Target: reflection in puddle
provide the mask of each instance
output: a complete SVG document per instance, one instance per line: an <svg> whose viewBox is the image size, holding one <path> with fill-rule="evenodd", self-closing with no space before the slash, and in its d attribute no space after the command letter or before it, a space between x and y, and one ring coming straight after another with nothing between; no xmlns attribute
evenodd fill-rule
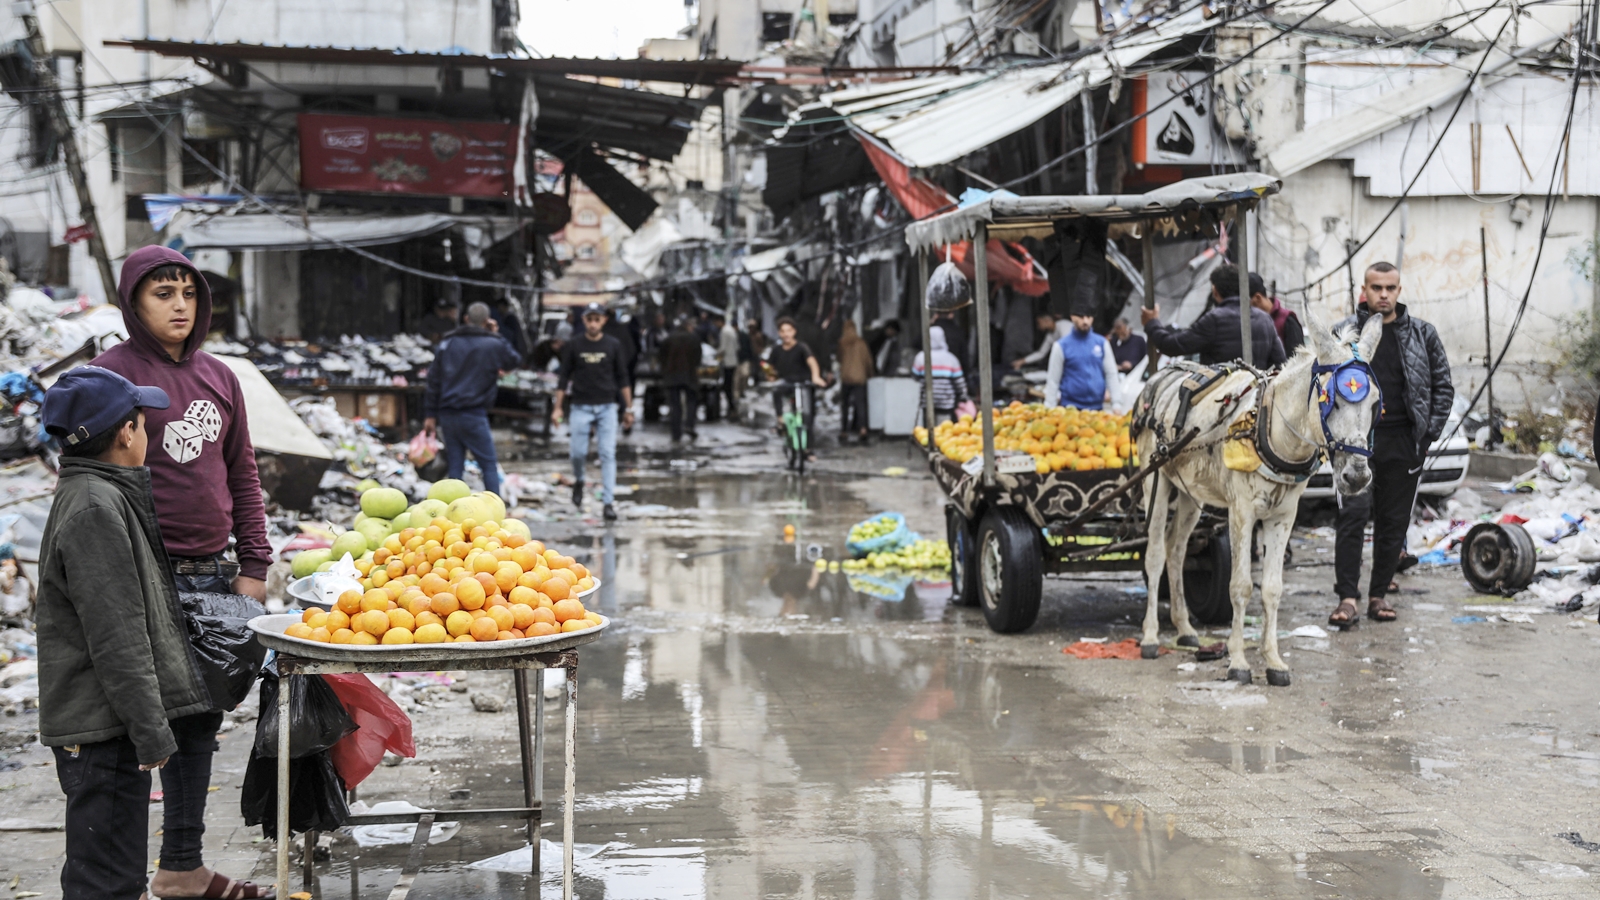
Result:
<svg viewBox="0 0 1600 900"><path fill-rule="evenodd" d="M1307 758L1305 754L1283 746L1248 744L1207 740L1186 742L1191 754L1197 757L1221 764L1238 774L1276 773L1284 770L1283 764L1293 760Z"/></svg>

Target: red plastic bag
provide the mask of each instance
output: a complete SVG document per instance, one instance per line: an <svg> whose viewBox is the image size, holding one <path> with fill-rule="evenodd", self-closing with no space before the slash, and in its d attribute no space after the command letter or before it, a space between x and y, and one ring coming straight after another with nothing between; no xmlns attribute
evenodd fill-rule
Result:
<svg viewBox="0 0 1600 900"><path fill-rule="evenodd" d="M443 446L436 436L425 431L416 434L409 443L408 450L408 458L414 467L420 468L430 462L436 457Z"/></svg>
<svg viewBox="0 0 1600 900"><path fill-rule="evenodd" d="M331 674L323 676L359 729L335 743L328 751L335 769L347 788L353 788L366 778L380 763L386 750L411 759L416 754L411 722L404 712L363 674Z"/></svg>

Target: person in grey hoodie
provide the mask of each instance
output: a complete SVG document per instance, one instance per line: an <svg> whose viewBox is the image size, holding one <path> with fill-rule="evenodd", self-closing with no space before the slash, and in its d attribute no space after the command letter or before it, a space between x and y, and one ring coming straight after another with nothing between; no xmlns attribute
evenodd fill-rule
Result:
<svg viewBox="0 0 1600 900"><path fill-rule="evenodd" d="M150 472L144 465L148 444L144 410L167 410L171 401L159 387L139 387L104 367L84 366L66 372L44 396L42 425L61 442L63 455L57 489L41 540L36 618L39 652L40 742L54 750L58 778L67 799L65 822L66 861L60 874L63 898L137 898L145 891L151 771L163 767L181 748L169 721L206 712L213 705L191 657L176 586L157 522ZM266 896L252 885L241 885L237 897Z"/></svg>

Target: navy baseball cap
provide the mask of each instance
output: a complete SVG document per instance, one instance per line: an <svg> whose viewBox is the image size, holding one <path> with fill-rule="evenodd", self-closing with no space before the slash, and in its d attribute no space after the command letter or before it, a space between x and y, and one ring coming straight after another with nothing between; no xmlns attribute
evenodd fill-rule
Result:
<svg viewBox="0 0 1600 900"><path fill-rule="evenodd" d="M590 315L608 315L608 311L602 303L592 302L583 307L582 316L586 317Z"/></svg>
<svg viewBox="0 0 1600 900"><path fill-rule="evenodd" d="M46 431L69 445L81 443L115 426L137 408L166 409L171 404L167 394L161 388L137 386L121 375L104 368L86 365L72 369L61 376L45 395L42 411L42 422Z"/></svg>

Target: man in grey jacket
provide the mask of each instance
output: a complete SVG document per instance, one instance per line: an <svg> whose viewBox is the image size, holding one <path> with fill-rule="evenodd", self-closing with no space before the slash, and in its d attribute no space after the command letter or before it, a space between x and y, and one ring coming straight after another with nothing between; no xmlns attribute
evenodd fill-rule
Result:
<svg viewBox="0 0 1600 900"><path fill-rule="evenodd" d="M1336 591L1340 600L1328 623L1345 629L1357 621L1361 557L1366 521L1373 520L1372 567L1369 584L1367 617L1379 621L1393 621L1397 614L1385 598L1403 550L1414 498L1428 448L1442 433L1453 405L1454 391L1446 352L1434 326L1408 314L1406 307L1398 302L1401 291L1399 271L1392 263L1378 261L1366 269L1358 312L1342 321L1337 328L1361 328L1372 314L1383 318L1383 336L1370 364L1381 394L1382 410L1373 432L1371 467L1374 477L1367 491L1355 497L1340 497L1335 554Z"/></svg>

